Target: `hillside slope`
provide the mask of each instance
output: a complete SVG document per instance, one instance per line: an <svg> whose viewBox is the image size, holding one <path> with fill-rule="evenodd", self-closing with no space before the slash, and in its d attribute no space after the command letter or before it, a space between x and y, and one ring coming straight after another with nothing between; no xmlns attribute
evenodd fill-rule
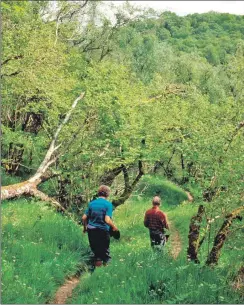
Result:
<svg viewBox="0 0 244 305"><path fill-rule="evenodd" d="M187 237L190 217L196 212L198 206L186 202L181 204L182 191L169 183L161 180L161 195L163 199L162 209L166 211L172 228L170 239L163 252L154 252L151 248L147 229L143 225L144 212L151 206L151 199L159 185L159 179L152 178L144 195L139 191L133 195L127 203L117 209L114 214L114 219L121 232L121 240L112 240L111 244L112 260L109 266L96 269L92 275L87 273L82 276L80 283L74 291L69 303L76 304L126 304L193 303L197 304L204 303L241 303L239 293L233 291L229 283L230 276L224 267L214 270L190 263L187 263L186 258ZM176 205L167 204L174 195Z"/></svg>

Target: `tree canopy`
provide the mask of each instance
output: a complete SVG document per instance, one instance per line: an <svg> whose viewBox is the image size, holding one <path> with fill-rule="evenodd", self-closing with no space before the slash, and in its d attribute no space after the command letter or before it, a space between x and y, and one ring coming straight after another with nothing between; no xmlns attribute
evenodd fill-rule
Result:
<svg viewBox="0 0 244 305"><path fill-rule="evenodd" d="M50 1L2 1L3 50L1 75L2 85L2 159L3 185L26 180L35 173L44 157L55 132L69 110L74 99L83 92L86 96L77 105L69 121L63 128L59 136L58 158L50 168L50 178L40 186L41 190L57 198L66 210L79 213L87 202L93 198L97 186L102 180L114 185L114 202L120 203L127 199L134 186L144 174L160 171L169 179L191 191L199 201L208 201L207 214L224 217L234 209L240 207L243 201L243 120L244 34L243 30L244 20L243 16L216 13L194 14L182 17L170 12L152 15L150 11L137 11L128 3L122 8L111 7L115 20L111 21L102 8L108 4L98 1L57 1L56 6Z"/></svg>

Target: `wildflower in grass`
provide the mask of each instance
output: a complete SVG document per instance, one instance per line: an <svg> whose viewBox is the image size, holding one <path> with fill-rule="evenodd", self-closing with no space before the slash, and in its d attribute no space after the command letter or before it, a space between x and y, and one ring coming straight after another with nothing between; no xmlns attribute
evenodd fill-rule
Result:
<svg viewBox="0 0 244 305"><path fill-rule="evenodd" d="M104 291L100 291L98 292L102 294L103 292Z"/></svg>

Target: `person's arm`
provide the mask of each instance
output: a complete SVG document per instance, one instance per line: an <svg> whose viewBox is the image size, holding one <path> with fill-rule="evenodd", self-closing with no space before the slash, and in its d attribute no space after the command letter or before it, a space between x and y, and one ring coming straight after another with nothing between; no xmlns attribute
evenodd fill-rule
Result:
<svg viewBox="0 0 244 305"><path fill-rule="evenodd" d="M144 226L148 228L148 224L149 226L148 221L147 214L145 214L144 219Z"/></svg>
<svg viewBox="0 0 244 305"><path fill-rule="evenodd" d="M165 217L165 225L166 229L168 229L169 231L170 227L169 229L169 224L166 214Z"/></svg>
<svg viewBox="0 0 244 305"><path fill-rule="evenodd" d="M162 213L162 219L161 217L162 221L163 228L167 228L165 229L169 230L169 225L168 220L166 214Z"/></svg>
<svg viewBox="0 0 244 305"><path fill-rule="evenodd" d="M83 231L85 234L87 231L88 217L88 209L90 208L86 209L84 215L82 217Z"/></svg>
<svg viewBox="0 0 244 305"><path fill-rule="evenodd" d="M106 215L105 218L105 222L110 226L111 226L113 231L118 231L118 229L114 224L111 218L109 217L111 216Z"/></svg>
<svg viewBox="0 0 244 305"><path fill-rule="evenodd" d="M112 220L112 212L113 208L111 203L110 202L107 206L106 210L105 221L111 228L112 226L112 230L114 231L118 231L118 229L114 224Z"/></svg>

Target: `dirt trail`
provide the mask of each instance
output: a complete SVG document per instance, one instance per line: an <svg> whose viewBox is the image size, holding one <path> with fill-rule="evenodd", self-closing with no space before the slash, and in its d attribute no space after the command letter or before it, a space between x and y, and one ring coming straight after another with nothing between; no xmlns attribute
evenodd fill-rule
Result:
<svg viewBox="0 0 244 305"><path fill-rule="evenodd" d="M182 249L182 245L179 233L178 231L172 223L169 223L170 227L170 230L172 233L170 237L170 242L171 244L170 251L173 258L176 259L180 253Z"/></svg>
<svg viewBox="0 0 244 305"><path fill-rule="evenodd" d="M73 278L67 279L63 286L60 287L56 293L55 297L52 303L49 304L66 304L66 300L72 295L72 291L78 284L80 280L80 278L75 276Z"/></svg>

